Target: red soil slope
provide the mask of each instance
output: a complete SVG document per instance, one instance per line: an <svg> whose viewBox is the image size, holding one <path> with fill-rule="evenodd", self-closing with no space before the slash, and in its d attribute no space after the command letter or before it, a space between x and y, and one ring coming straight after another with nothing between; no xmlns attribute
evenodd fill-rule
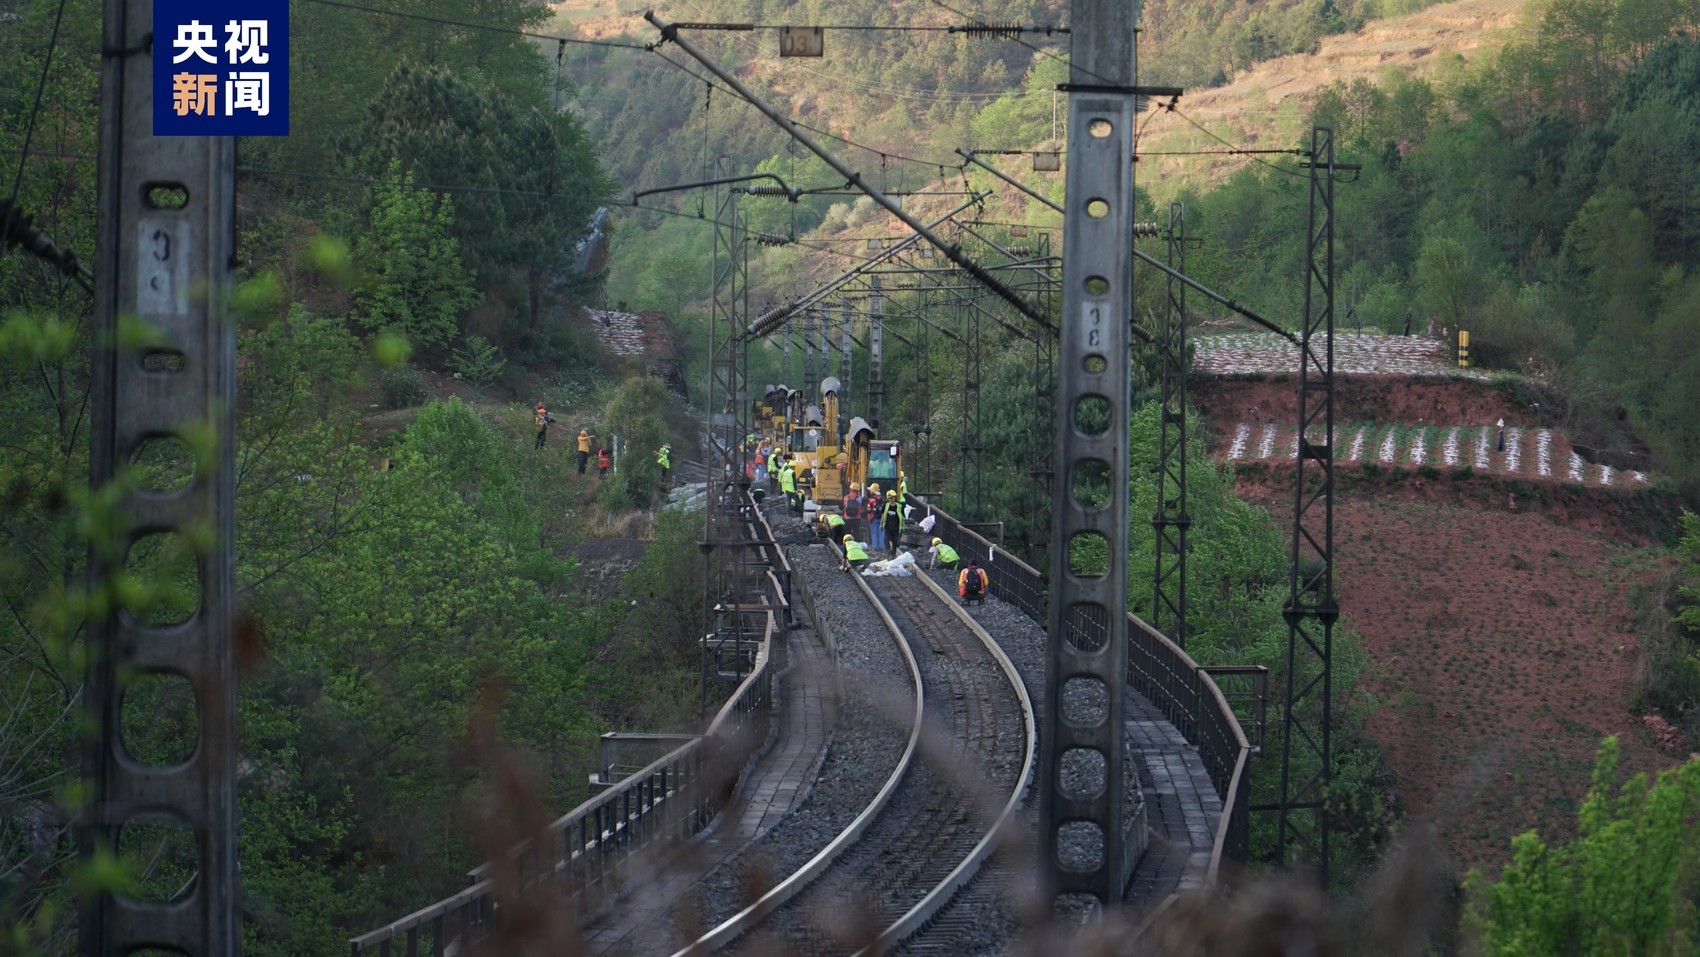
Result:
<svg viewBox="0 0 1700 957"><path fill-rule="evenodd" d="M1576 808L1588 786L1595 748L1605 735L1619 735L1627 771L1644 771L1675 764L1687 751L1660 751L1630 704L1639 652L1632 628L1632 590L1659 568L1647 545L1669 514L1662 496L1646 483L1571 482L1562 468L1543 478L1529 464L1515 474L1415 467L1403 452L1392 466L1338 465L1335 509L1336 585L1345 624L1364 638L1370 662L1364 684L1377 700L1366 724L1398 776L1405 811L1434 819L1444 848L1460 867L1495 867L1509 858L1509 838L1533 827L1549 838L1574 833ZM1361 377L1338 384L1340 419L1385 424L1483 427L1504 417L1508 427L1537 424L1484 382ZM1239 424L1281 424L1289 441L1298 383L1237 378L1201 380L1193 392L1225 458ZM1269 460L1236 462L1238 492L1289 522L1292 506L1292 466L1278 453ZM1569 442L1555 433L1550 444L1568 458Z"/></svg>

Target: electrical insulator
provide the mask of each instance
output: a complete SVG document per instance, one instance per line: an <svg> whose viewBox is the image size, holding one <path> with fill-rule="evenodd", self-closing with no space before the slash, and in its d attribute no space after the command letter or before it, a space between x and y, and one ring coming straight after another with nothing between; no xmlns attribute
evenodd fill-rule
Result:
<svg viewBox="0 0 1700 957"><path fill-rule="evenodd" d="M756 243L763 246L781 246L791 244L794 240L790 237L780 234L764 232L753 233L753 238Z"/></svg>
<svg viewBox="0 0 1700 957"><path fill-rule="evenodd" d="M757 196L774 196L783 197L794 202L799 198L800 189L768 184L749 184L742 188L748 195Z"/></svg>
<svg viewBox="0 0 1700 957"><path fill-rule="evenodd" d="M962 26L954 26L949 27L949 33L960 33L972 37L1005 39L1010 40L1018 39L1024 31L1022 25L1013 23L991 24L977 22Z"/></svg>
<svg viewBox="0 0 1700 957"><path fill-rule="evenodd" d="M768 310L757 317L748 327L748 331L751 336L758 338L766 336L777 329L791 314L793 307L789 305L782 305Z"/></svg>
<svg viewBox="0 0 1700 957"><path fill-rule="evenodd" d="M1133 235L1136 237L1155 237L1161 234L1158 224L1154 222L1136 222L1133 227Z"/></svg>

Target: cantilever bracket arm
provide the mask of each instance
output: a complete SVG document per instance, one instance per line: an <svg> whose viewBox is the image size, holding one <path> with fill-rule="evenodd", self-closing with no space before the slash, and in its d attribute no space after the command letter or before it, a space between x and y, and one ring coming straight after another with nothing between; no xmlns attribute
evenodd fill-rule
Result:
<svg viewBox="0 0 1700 957"><path fill-rule="evenodd" d="M1281 328L1233 300L1214 291L1135 247L1132 251L1135 257L1180 281L1214 301L1298 345L1298 339L1291 331ZM972 152L959 148L955 151L964 158L1054 210L1062 214L1062 207L979 159ZM1135 324L1134 329L1147 343L1154 340Z"/></svg>
<svg viewBox="0 0 1700 957"><path fill-rule="evenodd" d="M800 191L791 187L778 175L770 173L759 173L720 178L654 188L633 193L630 204L636 207L638 199L645 196L669 192L764 179L770 179L778 183L786 192L790 201L796 202Z"/></svg>
<svg viewBox="0 0 1700 957"><path fill-rule="evenodd" d="M678 25L662 21L651 9L643 17L661 32L663 40L674 43L733 91L770 119L796 141L811 151L851 183L966 271L976 280L1008 302L1024 315L1038 323L1047 322L1041 310L1001 282L963 253L957 245L949 242L907 212L881 190L867 182L834 154L818 144L785 116L720 66L679 33Z"/></svg>
<svg viewBox="0 0 1700 957"><path fill-rule="evenodd" d="M1260 325L1297 346L1300 340L1290 331L1280 327L1233 300L1205 286L1183 273L1174 269L1165 263L1134 247L1133 254L1137 259L1156 268L1225 307Z"/></svg>
<svg viewBox="0 0 1700 957"><path fill-rule="evenodd" d="M1042 203L1060 214L1066 215L1062 206L1047 198L981 160L971 151L959 148L955 151L969 162L989 172L1001 180ZM1130 322L1131 331L1143 341L1147 343L1155 343L1155 338L1136 322ZM1041 323L1049 332L1056 333L1047 323Z"/></svg>

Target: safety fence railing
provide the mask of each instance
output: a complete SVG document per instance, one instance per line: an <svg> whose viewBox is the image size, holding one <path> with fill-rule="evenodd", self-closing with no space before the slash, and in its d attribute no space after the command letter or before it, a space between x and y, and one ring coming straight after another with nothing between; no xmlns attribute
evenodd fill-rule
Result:
<svg viewBox="0 0 1700 957"><path fill-rule="evenodd" d="M504 916L546 890L579 915L591 912L642 864L660 860L665 853L701 831L721 809L735 779L767 743L771 725L776 642L791 617L788 592L790 568L758 508L746 508L743 532L768 560L777 563L762 576L764 612L761 642L752 668L716 714L702 736L672 750L551 823L545 832L518 845L501 861L483 864L469 873L470 885L457 893L350 941L352 956L374 951L381 957L462 954L504 930Z"/></svg>
<svg viewBox="0 0 1700 957"><path fill-rule="evenodd" d="M1216 831L1209 871L1214 877L1224 857L1244 862L1249 854L1249 759L1254 752L1230 702L1208 669L1198 665L1183 649L1130 613L1128 684L1152 702L1190 744L1196 747L1225 809ZM989 593L1019 608L1035 621L1048 628L1047 581L1043 574L938 509L931 508L935 521L932 535L954 548L965 562L972 555L987 571ZM1107 622L1076 610L1065 621L1071 643L1082 648L1102 647L1107 638ZM929 509L919 508L917 522Z"/></svg>

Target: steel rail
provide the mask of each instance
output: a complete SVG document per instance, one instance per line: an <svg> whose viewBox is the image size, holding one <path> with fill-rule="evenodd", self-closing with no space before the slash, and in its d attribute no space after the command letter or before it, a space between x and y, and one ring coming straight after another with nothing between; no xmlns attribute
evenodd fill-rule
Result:
<svg viewBox="0 0 1700 957"><path fill-rule="evenodd" d="M860 574L851 573L857 584L894 638L908 667L915 694L910 733L902 756L882 787L869 804L837 837L793 874L741 911L675 953L672 957L693 957L718 950L755 926L771 912L801 892L825 871L866 832L885 809L903 781L918 747L923 724L925 696L918 663L902 631Z"/></svg>
<svg viewBox="0 0 1700 957"><path fill-rule="evenodd" d="M1149 634L1152 645L1173 659L1170 671L1184 672L1191 680L1155 689L1159 695L1145 694L1167 715L1183 718L1175 726L1203 758L1224 809L1214 830L1207 874L1213 878L1220 874L1223 859L1245 861L1248 852L1246 835L1252 747L1220 687L1206 669L1198 665L1186 651L1129 612L1130 634ZM1017 607L1036 622L1043 623L1048 598L1045 579L1036 569L934 506L931 511L940 519L933 532L964 555L981 554L1004 572L992 577L989 594ZM1210 740L1200 733L1198 717L1208 712L1230 730L1227 740ZM1141 675L1155 670L1155 662L1130 669L1129 685L1137 683ZM1130 642L1131 653L1146 656L1146 649Z"/></svg>
<svg viewBox="0 0 1700 957"><path fill-rule="evenodd" d="M1037 731L1034 707L1018 669L992 637L928 575L918 572L915 576L946 605L985 646L1008 679L1020 702L1025 740L1022 766L1015 785L998 817L965 859L942 881L906 914L879 935L872 944L857 953L855 957L883 953L891 946L913 934L947 905L957 891L968 884L995 850L1000 839L1023 805L1022 797L1031 781L1037 756Z"/></svg>

